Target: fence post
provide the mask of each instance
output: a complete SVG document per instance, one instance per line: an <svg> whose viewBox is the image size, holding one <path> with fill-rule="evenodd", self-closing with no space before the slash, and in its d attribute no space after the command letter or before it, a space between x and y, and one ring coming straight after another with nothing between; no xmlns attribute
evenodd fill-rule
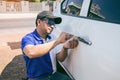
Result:
<svg viewBox="0 0 120 80"><path fill-rule="evenodd" d="M6 1L0 1L0 13L5 13L6 11Z"/></svg>
<svg viewBox="0 0 120 80"><path fill-rule="evenodd" d="M21 4L22 12L29 12L29 1L21 1Z"/></svg>

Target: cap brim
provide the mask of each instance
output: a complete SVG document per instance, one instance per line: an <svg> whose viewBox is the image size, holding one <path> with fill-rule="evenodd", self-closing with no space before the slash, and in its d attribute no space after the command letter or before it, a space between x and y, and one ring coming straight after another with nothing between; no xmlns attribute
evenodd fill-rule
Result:
<svg viewBox="0 0 120 80"><path fill-rule="evenodd" d="M55 25L56 24L60 24L62 22L62 18L60 17L56 17L58 18L54 18Z"/></svg>
<svg viewBox="0 0 120 80"><path fill-rule="evenodd" d="M47 17L55 22L55 24L60 24L62 22L62 18L60 17L52 16Z"/></svg>

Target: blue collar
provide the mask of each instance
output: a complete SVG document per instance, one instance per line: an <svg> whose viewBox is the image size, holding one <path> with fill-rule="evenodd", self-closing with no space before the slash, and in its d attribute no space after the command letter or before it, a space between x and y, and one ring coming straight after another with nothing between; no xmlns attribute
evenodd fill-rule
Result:
<svg viewBox="0 0 120 80"><path fill-rule="evenodd" d="M33 36L38 40L44 40L42 38L38 33L36 29L33 31ZM46 36L48 37L46 38L51 39L51 36L49 35Z"/></svg>

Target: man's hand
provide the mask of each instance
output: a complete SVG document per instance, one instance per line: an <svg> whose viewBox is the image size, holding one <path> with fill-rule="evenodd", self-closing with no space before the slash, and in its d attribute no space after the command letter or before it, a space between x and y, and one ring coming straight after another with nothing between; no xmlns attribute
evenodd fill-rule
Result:
<svg viewBox="0 0 120 80"><path fill-rule="evenodd" d="M67 57L68 49L72 49L78 46L79 42L78 42L78 38L72 35L74 35L66 34L66 33L63 33L63 34L66 34L66 36L61 34L63 38L63 42L65 42L65 44L63 45L63 48L62 51L59 54L57 54L57 59L62 62L65 60L66 57ZM62 38L61 38L62 39ZM61 41L62 41L62 40Z"/></svg>
<svg viewBox="0 0 120 80"><path fill-rule="evenodd" d="M65 32L62 32L58 38L57 41L59 43L63 43L70 39L70 38L74 36L70 34Z"/></svg>
<svg viewBox="0 0 120 80"><path fill-rule="evenodd" d="M78 46L79 42L78 43L78 38L74 36L66 42L63 47L66 49L72 49Z"/></svg>

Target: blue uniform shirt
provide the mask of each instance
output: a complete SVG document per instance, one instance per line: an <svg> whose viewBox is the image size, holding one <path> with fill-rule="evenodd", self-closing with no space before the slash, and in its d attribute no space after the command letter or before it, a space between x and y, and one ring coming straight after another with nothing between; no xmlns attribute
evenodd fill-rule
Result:
<svg viewBox="0 0 120 80"><path fill-rule="evenodd" d="M62 45L61 47L60 45L56 47L46 54L40 57L30 59L29 57L28 57L23 53L23 56L26 63L27 75L28 78L36 78L38 77L43 78L50 75L56 71L56 54L61 51ZM36 45L45 43L51 41L55 39L55 36L51 35L53 34L49 35L48 34L47 40L45 40L40 36L39 35L36 30L36 28L34 31L28 34L22 38L21 46L22 50L23 51L24 47L28 45Z"/></svg>

